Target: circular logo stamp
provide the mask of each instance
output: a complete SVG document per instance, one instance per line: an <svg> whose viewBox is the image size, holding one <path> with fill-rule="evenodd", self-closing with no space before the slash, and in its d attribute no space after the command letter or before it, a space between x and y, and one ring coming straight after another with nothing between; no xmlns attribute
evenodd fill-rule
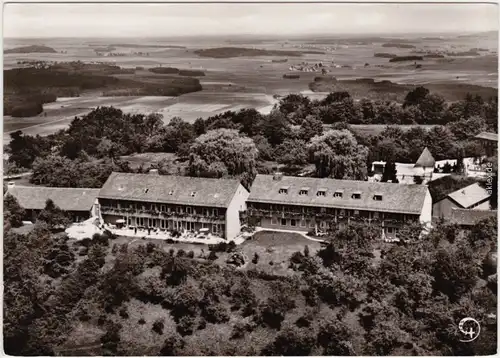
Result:
<svg viewBox="0 0 500 358"><path fill-rule="evenodd" d="M478 337L480 333L481 329L479 322L473 318L469 317L466 317L461 320L458 325L458 328L462 336L461 342L471 342L478 338Z"/></svg>

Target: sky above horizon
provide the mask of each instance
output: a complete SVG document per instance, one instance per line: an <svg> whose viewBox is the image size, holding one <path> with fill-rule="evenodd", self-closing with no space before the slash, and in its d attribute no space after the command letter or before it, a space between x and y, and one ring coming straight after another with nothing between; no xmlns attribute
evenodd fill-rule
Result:
<svg viewBox="0 0 500 358"><path fill-rule="evenodd" d="M420 33L498 31L498 6L493 4L289 4L133 4L50 4L4 4L3 19L3 37L147 37L215 35L292 35L325 34Z"/></svg>

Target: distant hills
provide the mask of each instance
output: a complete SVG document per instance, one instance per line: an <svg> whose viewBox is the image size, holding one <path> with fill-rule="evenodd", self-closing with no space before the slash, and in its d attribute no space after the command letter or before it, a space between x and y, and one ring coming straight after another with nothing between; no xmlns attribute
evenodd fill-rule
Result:
<svg viewBox="0 0 500 358"><path fill-rule="evenodd" d="M29 45L31 46L26 46L5 50L4 51L5 54L22 53L56 53L58 52L54 49L50 47L41 45Z"/></svg>
<svg viewBox="0 0 500 358"><path fill-rule="evenodd" d="M258 49L237 47L219 47L217 48L202 49L194 51L194 53L202 57L221 58L243 57L272 56L282 56L299 57L306 53L311 54L322 54L325 52L317 51L295 51L273 50Z"/></svg>

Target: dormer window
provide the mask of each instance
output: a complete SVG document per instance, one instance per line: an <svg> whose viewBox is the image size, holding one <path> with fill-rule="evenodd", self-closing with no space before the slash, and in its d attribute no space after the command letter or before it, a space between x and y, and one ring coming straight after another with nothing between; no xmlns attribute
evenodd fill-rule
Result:
<svg viewBox="0 0 500 358"><path fill-rule="evenodd" d="M361 199L361 192L354 192L351 197L353 198L351 199Z"/></svg>
<svg viewBox="0 0 500 358"><path fill-rule="evenodd" d="M378 201L382 201L382 195L380 194L376 194L373 196L373 200Z"/></svg>
<svg viewBox="0 0 500 358"><path fill-rule="evenodd" d="M287 194L288 192L289 187L281 187L279 190L279 194Z"/></svg>
<svg viewBox="0 0 500 358"><path fill-rule="evenodd" d="M316 195L319 196L326 196L326 189L321 189L323 188L319 189L318 190Z"/></svg>
<svg viewBox="0 0 500 358"><path fill-rule="evenodd" d="M343 191L339 190L335 192L333 196L336 198L342 198L343 196Z"/></svg>
<svg viewBox="0 0 500 358"><path fill-rule="evenodd" d="M300 195L308 195L309 188L305 187L304 187L300 189L299 194Z"/></svg>

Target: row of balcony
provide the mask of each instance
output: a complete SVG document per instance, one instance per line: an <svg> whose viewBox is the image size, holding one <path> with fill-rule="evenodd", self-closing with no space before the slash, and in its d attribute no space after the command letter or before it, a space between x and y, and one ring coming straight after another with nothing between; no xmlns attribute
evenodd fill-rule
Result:
<svg viewBox="0 0 500 358"><path fill-rule="evenodd" d="M402 220L378 217L367 217L365 216L352 214L348 215L336 215L332 213L299 213L295 212L257 209L248 209L244 215L248 216L252 216L257 218L261 217L290 219L303 220L317 219L321 220L342 221L355 221L371 223L390 224L397 224L417 222L417 218L414 219L406 218L406 220Z"/></svg>
<svg viewBox="0 0 500 358"><path fill-rule="evenodd" d="M168 212L155 210L150 210L136 209L101 206L101 212L104 214L113 215L128 216L143 217L147 218L184 219L190 219L194 221L205 221L209 222L216 221L225 221L225 215L207 215L194 213L180 212L176 212L172 211Z"/></svg>

